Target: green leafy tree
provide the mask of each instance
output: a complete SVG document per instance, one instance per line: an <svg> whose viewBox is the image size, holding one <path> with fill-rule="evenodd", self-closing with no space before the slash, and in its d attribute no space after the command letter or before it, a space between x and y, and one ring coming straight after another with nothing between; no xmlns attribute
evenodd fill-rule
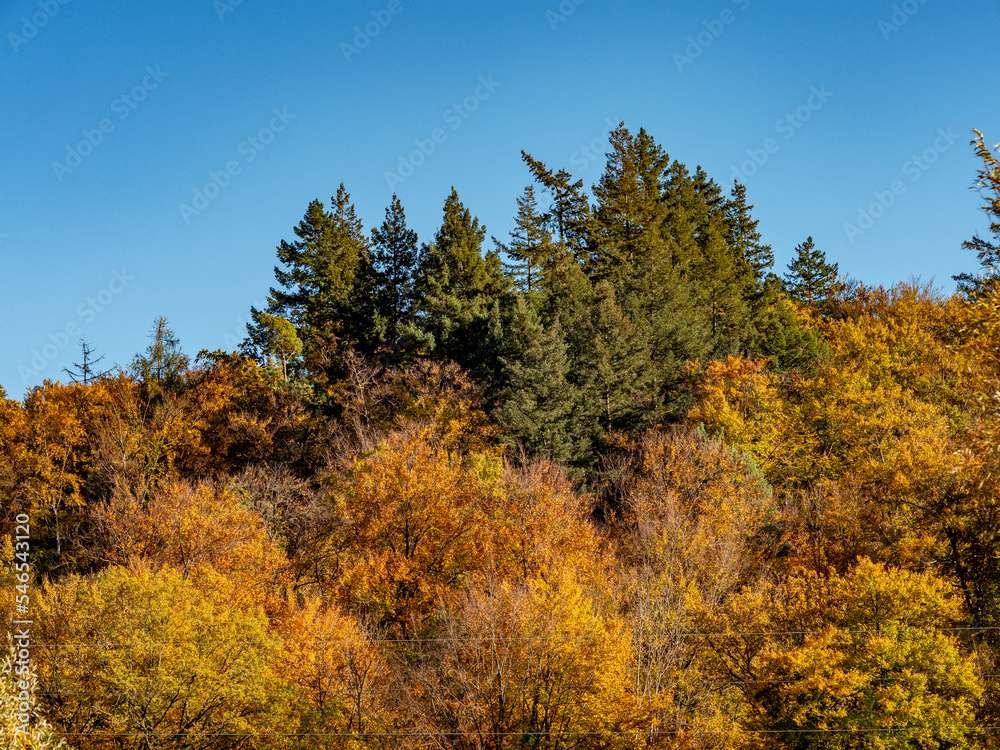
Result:
<svg viewBox="0 0 1000 750"><path fill-rule="evenodd" d="M785 284L791 298L812 306L819 305L827 301L837 289L838 263L828 263L824 252L815 247L812 236L796 247L796 256L788 265L789 273L785 273Z"/></svg>
<svg viewBox="0 0 1000 750"><path fill-rule="evenodd" d="M288 363L301 356L303 349L303 344L291 322L279 316L274 316L262 312L258 317L259 326L265 345L265 354L280 362L283 376L287 381L288 375Z"/></svg>

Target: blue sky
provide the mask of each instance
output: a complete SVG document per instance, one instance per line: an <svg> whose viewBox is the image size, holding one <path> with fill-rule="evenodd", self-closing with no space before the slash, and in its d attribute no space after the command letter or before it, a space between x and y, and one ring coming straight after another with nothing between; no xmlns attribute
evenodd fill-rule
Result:
<svg viewBox="0 0 1000 750"><path fill-rule="evenodd" d="M0 384L14 398L80 359L76 339L84 334L108 364L126 364L145 344L154 317L166 315L187 352L236 347L251 304L261 304L273 279L274 245L291 234L311 198L327 201L343 180L368 228L380 222L395 189L422 241L431 239L451 185L494 236L506 239L518 195L530 178L520 159L521 149L592 184L601 176L608 124L645 127L673 158L704 169L727 188L737 175L745 185L781 273L797 244L809 234L842 270L868 283L889 284L915 275L952 288L951 276L975 265L960 243L987 226L971 184L978 164L968 142L976 126L991 144L1000 141L999 56L992 52L1000 22L1000 0L792 1L509 0L505 3L378 0L363 2L196 0L135 4L77 0L0 1Z"/></svg>

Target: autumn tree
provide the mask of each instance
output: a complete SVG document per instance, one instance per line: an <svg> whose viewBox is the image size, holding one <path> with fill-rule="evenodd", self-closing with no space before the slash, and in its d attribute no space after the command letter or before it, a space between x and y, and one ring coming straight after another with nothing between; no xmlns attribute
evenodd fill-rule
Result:
<svg viewBox="0 0 1000 750"><path fill-rule="evenodd" d="M12 646L0 666L0 746L10 750L67 750L70 746L57 733L49 722L43 717L37 674L33 671L17 672L16 649Z"/></svg>
<svg viewBox="0 0 1000 750"><path fill-rule="evenodd" d="M448 452L426 427L395 433L369 454L352 458L335 483L333 500L345 517L348 533L341 539L333 539L339 571L333 583L340 602L350 611L407 638L419 632L441 597L460 587L469 572L481 568L489 558L491 532L485 507L499 478L500 460L491 454L470 455L464 459Z"/></svg>
<svg viewBox="0 0 1000 750"><path fill-rule="evenodd" d="M429 698L418 705L420 727L442 747L460 749L524 746L547 748L641 747L641 712L635 710L628 687L629 645L618 619L600 610L568 572L555 573L520 584L498 582L471 588L446 615L440 646L427 655L426 668L415 679Z"/></svg>
<svg viewBox="0 0 1000 750"><path fill-rule="evenodd" d="M734 677L745 679L742 689L760 710L748 728L761 731L760 746L778 748L898 748L977 747L974 715L981 688L973 659L962 653L957 637L948 630L964 617L961 606L948 583L929 573L914 573L888 568L864 559L848 575L823 578L813 575L794 577L771 605L777 610L766 625L733 623L740 630L764 630L765 641L753 633L712 635L717 641L715 653L721 656ZM756 655L751 660L736 645L749 646L754 638Z"/></svg>
<svg viewBox="0 0 1000 750"><path fill-rule="evenodd" d="M107 568L91 581L74 575L37 593L36 635L42 644L33 654L50 699L60 706L57 728L69 737L86 737L89 748L252 748L255 736L280 731L287 716L287 689L276 667L280 644L267 632L267 619L261 609L232 606L233 585L208 570L196 582L167 567L155 572L144 566Z"/></svg>
<svg viewBox="0 0 1000 750"><path fill-rule="evenodd" d="M394 709L400 686L388 660L381 650L379 641L355 621L314 596L308 596L299 604L291 600L279 617L276 632L284 641L286 665L283 676L293 696L292 723L284 729L297 736L288 745L293 748L393 747L392 735L401 730L402 722Z"/></svg>

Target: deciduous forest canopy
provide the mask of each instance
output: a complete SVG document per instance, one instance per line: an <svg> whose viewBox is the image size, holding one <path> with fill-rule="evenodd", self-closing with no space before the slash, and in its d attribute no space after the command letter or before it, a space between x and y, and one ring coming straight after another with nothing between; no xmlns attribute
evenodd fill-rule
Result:
<svg viewBox="0 0 1000 750"><path fill-rule="evenodd" d="M0 389L0 595L11 633L16 619L31 618L30 671L19 670L14 645L0 675L0 746L16 748L748 748L1000 748L1000 515L1000 348L1000 162L977 131L973 145L983 164L974 182L984 199L991 234L965 240L971 269L950 296L921 281L875 288L847 276L812 237L804 237L787 269L776 269L742 184L724 185L672 158L646 131L613 130L604 173L593 187L524 153L527 187L510 201L517 225L509 237L493 238L453 188L434 236L420 243L395 195L380 222L363 224L343 183L327 203L317 198L277 249L276 281L239 350L187 354L164 316L154 321L147 346L125 370L102 371L99 342L87 341L66 382L46 382L15 401Z"/></svg>

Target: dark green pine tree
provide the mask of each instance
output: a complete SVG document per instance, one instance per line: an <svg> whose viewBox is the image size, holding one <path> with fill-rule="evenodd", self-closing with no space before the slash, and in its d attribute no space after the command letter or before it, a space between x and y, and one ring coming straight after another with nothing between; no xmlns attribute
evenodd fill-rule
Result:
<svg viewBox="0 0 1000 750"><path fill-rule="evenodd" d="M546 226L546 217L539 212L538 204L533 185L525 187L523 195L517 199L517 213L515 219L515 228L512 232L510 243L506 245L497 243L512 262L506 265L505 269L512 279L517 290L529 295L540 290L542 282L541 276L544 265L553 252L552 237Z"/></svg>
<svg viewBox="0 0 1000 750"><path fill-rule="evenodd" d="M761 235L758 229L759 222L753 219L750 213L754 206L747 204L745 186L735 180L731 198L726 205L726 213L728 229L727 242L737 256L745 261L751 270L755 290L759 291L764 285L768 273L774 264L774 256L771 246L763 244Z"/></svg>
<svg viewBox="0 0 1000 750"><path fill-rule="evenodd" d="M417 233L407 227L404 209L395 193L387 210L382 225L372 230L373 265L377 281L377 314L384 323L386 344L392 359L398 361L407 345L406 326L413 322L415 298L414 276L416 272L418 255Z"/></svg>
<svg viewBox="0 0 1000 750"><path fill-rule="evenodd" d="M513 315L508 345L508 355L502 358L505 387L498 412L502 424L529 457L547 456L558 462L571 462L590 446L581 443L575 417L577 410L577 393L568 380L571 364L558 318L546 329L536 313L523 297L518 297Z"/></svg>
<svg viewBox="0 0 1000 750"><path fill-rule="evenodd" d="M753 354L770 359L769 368L779 371L795 370L812 374L816 367L829 353L829 348L819 335L801 323L795 314L791 304L787 297L779 293L774 293L772 302L767 309L762 311L756 323L756 339Z"/></svg>
<svg viewBox="0 0 1000 750"><path fill-rule="evenodd" d="M790 297L811 306L817 306L828 301L837 288L838 263L828 263L824 252L816 248L811 236L796 247L796 256L788 265L789 272L784 277L786 289Z"/></svg>
<svg viewBox="0 0 1000 750"><path fill-rule="evenodd" d="M587 272L595 281L608 280L620 291L636 273L640 254L645 249L644 236L650 217L645 185L639 172L637 144L623 123L609 134L610 149L605 170L593 191L597 201L596 208L597 229L593 250L588 259ZM654 204L659 196L653 195Z"/></svg>
<svg viewBox="0 0 1000 750"><path fill-rule="evenodd" d="M359 296L354 287L360 269L363 277L369 276L367 239L342 182L332 202L333 212L327 212L320 200L312 200L303 219L294 230L297 239L292 242L282 240L277 249L279 264L273 271L280 288L271 288L266 313L286 318L292 322L304 344L307 358L322 347L322 341L337 340L354 345L370 341L372 321L368 294ZM259 322L260 311L252 307L247 339L242 348L250 356L262 357L264 343Z"/></svg>
<svg viewBox="0 0 1000 750"><path fill-rule="evenodd" d="M495 376L502 343L501 313L509 303L510 281L503 272L499 254L493 251L481 253L486 230L460 201L456 190L453 188L445 203L442 224L436 234L434 243L422 249L417 279L418 309L418 324L432 343L434 356L443 360L452 360L482 376Z"/></svg>
<svg viewBox="0 0 1000 750"><path fill-rule="evenodd" d="M708 332L711 355L718 356L734 353L747 335L749 323L749 309L745 295L752 283L752 274L749 264L726 242L729 232L726 213L726 201L719 186L699 167L692 175L684 165L675 161L671 166L669 179L665 189L665 199L668 205L668 226L684 271L684 278L690 284L691 295L704 319L708 322Z"/></svg>
<svg viewBox="0 0 1000 750"><path fill-rule="evenodd" d="M535 179L549 193L550 205L544 216L557 243L570 250L580 263L586 264L595 226L594 219L588 198L584 192L582 180L572 181L572 175L563 169L556 173L522 150L522 157Z"/></svg>
<svg viewBox="0 0 1000 750"><path fill-rule="evenodd" d="M954 276L958 291L973 299L996 288L1000 271L1000 161L986 145L983 134L975 129L976 137L972 142L977 155L983 163L973 187L985 198L983 209L989 220L989 230L993 238L991 242L977 234L970 240L963 242L963 247L976 253L980 266L979 270L975 273L964 272Z"/></svg>
<svg viewBox="0 0 1000 750"><path fill-rule="evenodd" d="M590 318L586 329L589 345L578 364L591 375L586 392L587 412L595 419L600 433L618 431L634 434L654 416L653 374L646 332L639 326L618 305L613 287L606 280L595 285L590 308Z"/></svg>

